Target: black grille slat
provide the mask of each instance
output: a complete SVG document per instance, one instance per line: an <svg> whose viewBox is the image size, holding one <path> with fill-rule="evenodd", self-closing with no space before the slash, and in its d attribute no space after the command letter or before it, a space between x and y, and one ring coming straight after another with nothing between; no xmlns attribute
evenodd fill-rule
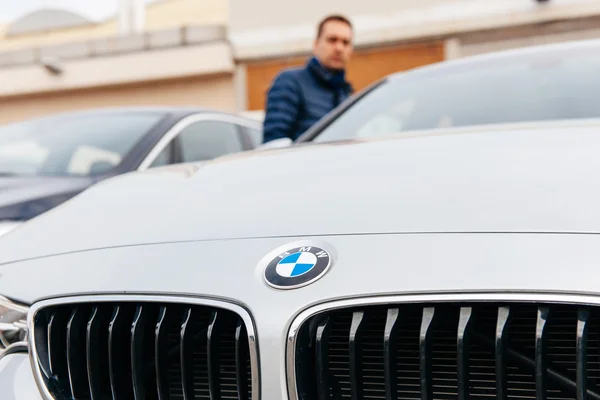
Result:
<svg viewBox="0 0 600 400"><path fill-rule="evenodd" d="M317 374L317 388L318 400L325 400L329 398L329 386L330 388L329 379L329 340L331 333L331 329L332 325L329 319L324 319L318 326L316 332L316 342Z"/></svg>
<svg viewBox="0 0 600 400"><path fill-rule="evenodd" d="M167 335L167 326L166 322L167 316L167 308L163 306L160 308L158 318L155 329L154 343L155 359L155 366L157 386L157 394L159 400L164 400L168 399L168 349L166 345Z"/></svg>
<svg viewBox="0 0 600 400"><path fill-rule="evenodd" d="M135 400L142 400L152 395L146 391L146 375L145 371L147 367L145 363L148 357L146 353L146 347L144 342L148 334L146 325L148 318L149 308L146 306L138 306L135 312L134 319L131 328L131 358L132 380L134 396Z"/></svg>
<svg viewBox="0 0 600 400"><path fill-rule="evenodd" d="M364 311L357 311L353 313L349 336L350 383L351 389L351 396L352 400L358 400L362 398L362 357L362 352L363 348L362 341L362 331L364 327L363 321L365 317Z"/></svg>
<svg viewBox="0 0 600 400"><path fill-rule="evenodd" d="M457 358L458 380L458 400L465 400L470 399L469 384L469 368L470 346L470 336L473 323L473 307L463 307L460 311L457 338Z"/></svg>
<svg viewBox="0 0 600 400"><path fill-rule="evenodd" d="M207 339L207 349L208 353L207 360L210 396L211 400L221 400L221 394L219 388L220 375L221 371L219 367L220 363L220 353L218 350L218 337L222 334L223 326L223 319L218 312L213 312L208 330Z"/></svg>
<svg viewBox="0 0 600 400"><path fill-rule="evenodd" d="M88 319L88 310L84 308L73 309L67 325L67 359L69 382L73 399L86 398L90 397L87 373L86 352L86 327Z"/></svg>
<svg viewBox="0 0 600 400"><path fill-rule="evenodd" d="M220 313L220 335L216 338L219 351L219 374L218 389L220 392L220 399L239 399L238 390L236 352L235 339L239 318L230 313Z"/></svg>
<svg viewBox="0 0 600 400"><path fill-rule="evenodd" d="M254 384L248 328L241 316L232 311L215 307L172 303L122 301L46 306L35 312L34 338L36 345L36 358L40 369L45 368L43 375L44 384L55 400L84 400L101 399L124 400L134 399L163 400L251 400ZM62 341L64 352L60 352Z"/></svg>
<svg viewBox="0 0 600 400"><path fill-rule="evenodd" d="M86 348L87 368L90 397L93 399L103 399L111 396L109 371L108 364L108 316L106 308L94 307L87 324L86 341Z"/></svg>
<svg viewBox="0 0 600 400"><path fill-rule="evenodd" d="M86 340L86 350L87 366L89 389L91 399L97 399L101 398L100 369L99 350L100 352L98 338L100 326L99 325L99 314L98 307L94 307L92 311L87 325Z"/></svg>
<svg viewBox="0 0 600 400"><path fill-rule="evenodd" d="M504 307L499 307L497 323L495 335L495 353L497 396L497 400L505 400L508 398L507 379L507 373L508 357L507 353L508 331L508 327L511 321L511 308L506 306Z"/></svg>
<svg viewBox="0 0 600 400"><path fill-rule="evenodd" d="M300 400L349 399L384 400L425 399L437 400L456 399L538 399L559 400L600 399L600 308L556 303L483 302L367 305L335 309L318 313L307 320L299 328L296 343L296 363L297 393Z"/></svg>
<svg viewBox="0 0 600 400"><path fill-rule="evenodd" d="M37 352L39 355L38 367L42 375L51 382L53 381L54 377L51 369L51 365L53 362L57 362L57 353L52 349L56 340L57 335L54 335L55 340L51 341L52 332L57 329L57 325L53 323L55 312L39 315L36 319L36 323L34 333L34 338ZM66 358L64 361L66 367Z"/></svg>
<svg viewBox="0 0 600 400"><path fill-rule="evenodd" d="M386 400L398 400L398 394L396 389L397 383L397 377L395 373L396 366L397 348L396 343L397 331L396 327L399 320L399 308L394 308L387 310L386 323L384 331L384 369L386 392Z"/></svg>
<svg viewBox="0 0 600 400"><path fill-rule="evenodd" d="M48 325L47 338L48 336L48 362L50 374L53 376L54 381L58 382L68 380L68 371L66 353L66 325L69 315L65 312L56 311L51 314Z"/></svg>
<svg viewBox="0 0 600 400"><path fill-rule="evenodd" d="M547 333L548 321L550 314L550 309L547 307L538 307L537 316L535 346L535 362L536 366L535 370L536 374L536 396L537 400L545 400L547 396L547 372L548 367L547 362L546 345L548 337Z"/></svg>
<svg viewBox="0 0 600 400"><path fill-rule="evenodd" d="M160 359L160 361L155 362L157 373L157 384L161 376L161 385L159 393L164 399L175 400L184 400L182 377L182 368L180 355L181 335L181 324L184 319L184 307L178 306L164 306L165 311L163 320L159 319L160 326L159 330L159 346L158 351L155 347L155 352Z"/></svg>
<svg viewBox="0 0 600 400"><path fill-rule="evenodd" d="M236 327L235 336L235 361L236 367L237 389L238 400L250 400L249 389L250 385L249 382L249 378L247 374L248 363L250 359L248 337L245 325L243 321L239 319Z"/></svg>
<svg viewBox="0 0 600 400"><path fill-rule="evenodd" d="M191 400L194 398L193 381L192 358L193 336L191 330L192 308L187 308L184 313L184 318L181 326L180 343L181 374L182 376L182 388L184 400Z"/></svg>
<svg viewBox="0 0 600 400"><path fill-rule="evenodd" d="M37 339L37 333L40 332L39 339L46 339L45 345L48 347L38 346L41 353L46 355L46 361L39 364L42 366L46 365L46 369L42 368L42 373L51 380L51 385L53 389L66 397L72 397L68 370L67 353L66 349L67 343L67 324L71 314L71 310L56 310L48 314L48 317L46 329L42 332L36 326L36 342L40 342Z"/></svg>
<svg viewBox="0 0 600 400"><path fill-rule="evenodd" d="M421 395L423 400L433 400L433 381L432 358L433 351L432 347L433 335L433 329L431 329L434 325L436 315L435 308L432 307L428 307L423 310L423 316L421 325L419 346L420 366L420 373Z"/></svg>
<svg viewBox="0 0 600 400"><path fill-rule="evenodd" d="M497 388L495 380L496 375L495 354L495 346L489 346L472 338L478 334L494 340L496 333L498 318L498 307L493 305L489 305L484 307L478 307L471 320L471 327L469 330L470 339L469 348L470 353L468 358L469 366L469 388L468 392L471 399L475 399L485 397L494 397L496 393Z"/></svg>
<svg viewBox="0 0 600 400"><path fill-rule="evenodd" d="M193 395L195 398L206 399L210 399L210 391L208 357L208 342L207 337L211 319L212 311L202 311L194 309L190 323L191 331L191 367L193 382Z"/></svg>
<svg viewBox="0 0 600 400"><path fill-rule="evenodd" d="M133 388L131 376L131 372L130 341L128 340L133 319L133 308L122 305L114 307L108 329L108 337L109 375L111 388L112 398L116 400L127 399L133 398Z"/></svg>
<svg viewBox="0 0 600 400"><path fill-rule="evenodd" d="M58 370L59 366L58 358L61 351L60 347L60 341L57 336L59 327L58 318L59 313L53 312L49 317L47 334L48 352L48 372L45 374L48 376L53 375L57 375Z"/></svg>
<svg viewBox="0 0 600 400"><path fill-rule="evenodd" d="M588 308L582 308L578 310L578 315L576 339L576 372L577 394L577 400L588 400L587 391L587 363L588 341L588 330L590 315Z"/></svg>

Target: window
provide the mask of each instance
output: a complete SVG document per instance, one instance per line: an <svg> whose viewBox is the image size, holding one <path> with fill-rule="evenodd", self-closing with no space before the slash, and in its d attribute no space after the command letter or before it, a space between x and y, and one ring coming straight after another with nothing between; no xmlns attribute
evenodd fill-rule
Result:
<svg viewBox="0 0 600 400"><path fill-rule="evenodd" d="M61 115L36 119L0 126L0 174L5 175L68 176L74 175L87 176L105 173L119 165L126 156L155 124L162 118L162 114L152 113L88 113Z"/></svg>
<svg viewBox="0 0 600 400"><path fill-rule="evenodd" d="M173 141L171 141L157 156L155 160L152 163L149 168L152 168L164 166L173 163L174 161L172 157L173 151Z"/></svg>
<svg viewBox="0 0 600 400"><path fill-rule="evenodd" d="M261 129L246 127L246 131L250 141L253 147L257 147L262 144L263 138L263 133Z"/></svg>
<svg viewBox="0 0 600 400"><path fill-rule="evenodd" d="M360 99L318 134L314 141L321 142L378 136L394 133L443 128L578 119L600 119L600 74L600 57L596 47L588 46L574 46L533 53L517 53L513 55L442 66L428 70L417 70L390 78Z"/></svg>
<svg viewBox="0 0 600 400"><path fill-rule="evenodd" d="M220 121L202 121L193 124L183 130L179 136L182 158L182 162L191 162L209 160L219 156L244 150L241 140L238 126L234 124Z"/></svg>

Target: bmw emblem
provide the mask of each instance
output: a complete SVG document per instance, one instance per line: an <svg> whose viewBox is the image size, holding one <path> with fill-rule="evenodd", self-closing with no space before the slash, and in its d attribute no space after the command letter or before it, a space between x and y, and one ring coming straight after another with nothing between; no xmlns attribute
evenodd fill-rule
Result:
<svg viewBox="0 0 600 400"><path fill-rule="evenodd" d="M330 268L332 261L329 252L320 247L307 245L290 248L278 254L269 261L264 271L264 278L267 284L278 289L293 289L308 285L321 278Z"/></svg>

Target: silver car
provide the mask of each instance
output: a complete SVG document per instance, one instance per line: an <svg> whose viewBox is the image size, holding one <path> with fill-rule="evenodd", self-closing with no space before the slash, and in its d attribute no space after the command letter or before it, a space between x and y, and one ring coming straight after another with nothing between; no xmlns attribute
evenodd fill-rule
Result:
<svg viewBox="0 0 600 400"><path fill-rule="evenodd" d="M411 76L441 95L426 97L431 109L419 108L420 91L413 87L415 110L421 110L408 126L427 127L387 136L347 137L289 148L230 155L199 165L179 165L123 175L104 181L4 236L0 243L0 329L5 349L0 361L0 399L236 399L240 400L409 399L596 399L600 397L600 183L600 49L597 41L540 48L453 62L408 73L401 78L411 85ZM450 94L444 81L453 75L465 89ZM355 106L365 120L384 106L361 108L359 101ZM441 114L446 127L416 123ZM349 133L361 124L347 125Z"/></svg>
<svg viewBox="0 0 600 400"><path fill-rule="evenodd" d="M262 124L250 118L215 110L185 107L119 107L91 109L60 113L13 123L0 126L0 236L9 232L25 222L51 209L85 190L98 182L124 173L184 162L198 162L211 159L222 155L254 149L262 138Z"/></svg>

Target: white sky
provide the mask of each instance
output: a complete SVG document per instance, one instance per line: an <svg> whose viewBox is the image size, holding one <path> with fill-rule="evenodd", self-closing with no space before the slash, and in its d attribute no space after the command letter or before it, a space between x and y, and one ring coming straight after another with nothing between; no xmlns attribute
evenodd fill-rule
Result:
<svg viewBox="0 0 600 400"><path fill-rule="evenodd" d="M0 0L0 23L5 23L10 22L29 12L44 8L64 8L79 14L93 20L101 20L115 14L117 9L118 0ZM149 2L149 0L144 1Z"/></svg>

